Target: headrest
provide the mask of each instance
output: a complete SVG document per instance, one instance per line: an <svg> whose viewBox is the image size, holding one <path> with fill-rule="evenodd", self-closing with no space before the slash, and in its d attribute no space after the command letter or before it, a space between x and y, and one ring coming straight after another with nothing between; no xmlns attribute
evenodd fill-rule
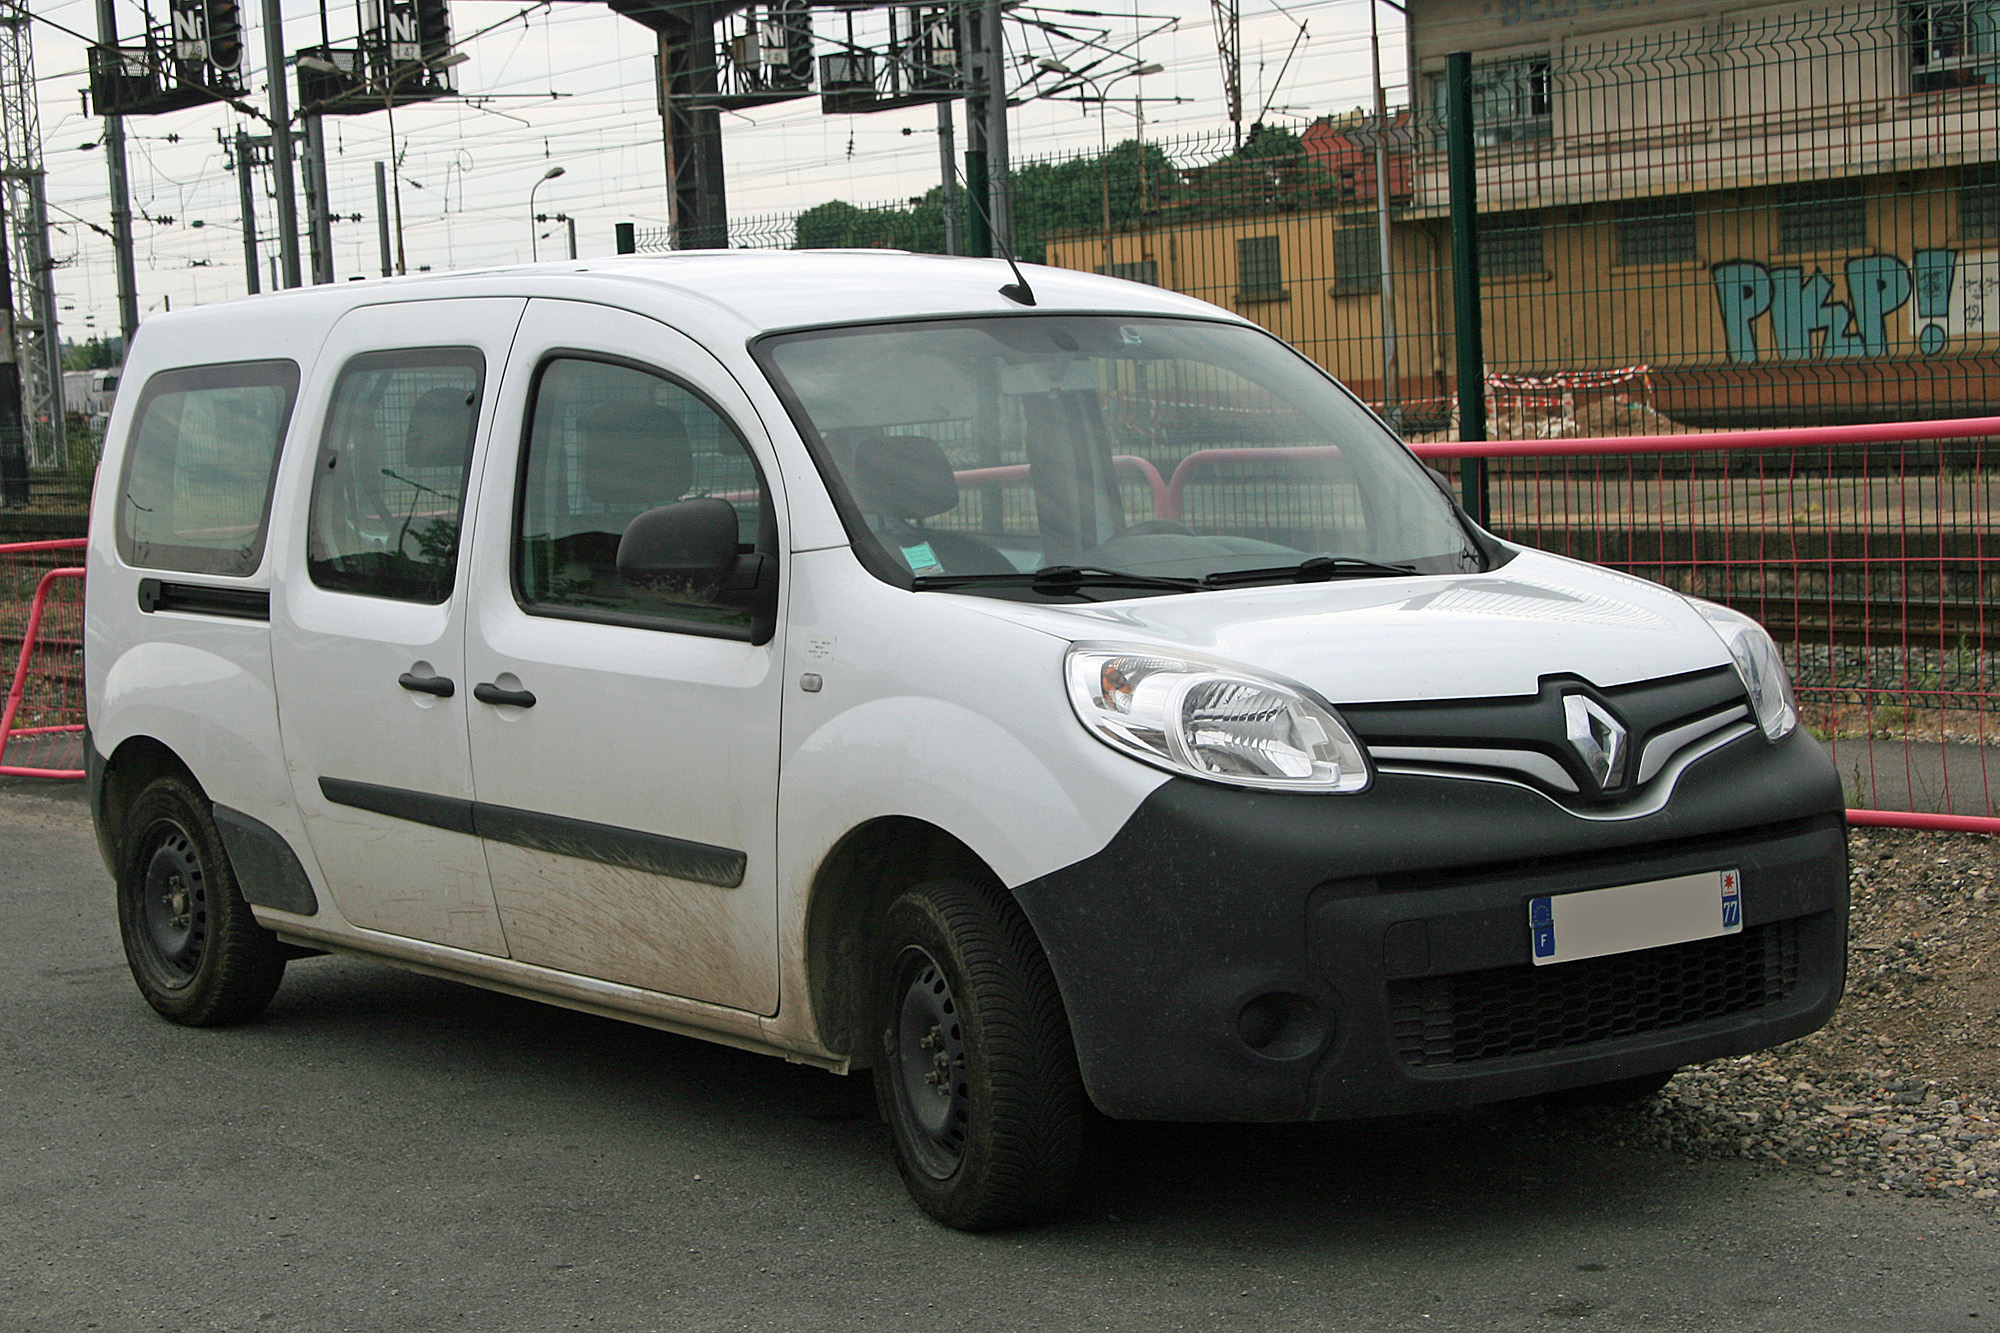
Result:
<svg viewBox="0 0 2000 1333"><path fill-rule="evenodd" d="M896 435L864 440L856 446L851 466L851 480L857 503L864 512L897 519L914 520L940 515L956 507L960 500L958 484L946 455L933 438L919 435Z"/></svg>
<svg viewBox="0 0 2000 1333"><path fill-rule="evenodd" d="M679 414L658 404L623 404L597 408L584 415L578 424L581 480L587 497L593 502L628 515L681 499L692 483L693 467L688 437Z"/></svg>
<svg viewBox="0 0 2000 1333"><path fill-rule="evenodd" d="M474 422L471 394L464 389L440 387L426 391L412 404L404 441L403 466L412 469L448 469L462 474L470 453Z"/></svg>

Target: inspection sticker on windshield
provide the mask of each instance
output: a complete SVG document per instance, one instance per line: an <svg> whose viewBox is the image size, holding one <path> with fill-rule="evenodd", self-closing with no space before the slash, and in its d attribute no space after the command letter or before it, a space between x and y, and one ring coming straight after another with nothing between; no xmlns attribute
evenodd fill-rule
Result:
<svg viewBox="0 0 2000 1333"><path fill-rule="evenodd" d="M930 543L924 542L901 547L901 553L914 575L922 576L943 573L944 568L936 556Z"/></svg>
<svg viewBox="0 0 2000 1333"><path fill-rule="evenodd" d="M1609 888L1533 898L1528 905L1532 955L1536 965L1552 964L1663 946L1742 931L1741 871L1729 869Z"/></svg>

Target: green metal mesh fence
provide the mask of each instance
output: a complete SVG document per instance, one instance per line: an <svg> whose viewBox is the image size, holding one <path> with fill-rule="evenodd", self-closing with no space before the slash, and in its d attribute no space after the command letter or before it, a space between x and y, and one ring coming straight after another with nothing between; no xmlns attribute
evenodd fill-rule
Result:
<svg viewBox="0 0 2000 1333"><path fill-rule="evenodd" d="M1490 434L1522 438L1934 418L1990 413L2000 397L2000 7L1989 0L1943 0L1718 17L1597 37L1563 36L1539 51L1475 60L1473 97ZM1231 307L1289 339L1418 437L1452 432L1453 338L1441 69L1418 60L1416 107L1260 131L1240 148L1218 134L1018 163L1011 182L1017 253L1024 259L1152 282ZM731 230L735 245L943 249L942 205L936 190L917 200L868 208L835 201L792 216L744 219ZM1532 19L1559 0L1506 0L1494 8Z"/></svg>

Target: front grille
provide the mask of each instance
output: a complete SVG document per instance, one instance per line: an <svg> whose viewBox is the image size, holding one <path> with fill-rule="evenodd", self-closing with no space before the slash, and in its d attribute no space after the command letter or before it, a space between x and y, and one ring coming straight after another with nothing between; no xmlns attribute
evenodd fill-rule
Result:
<svg viewBox="0 0 2000 1333"><path fill-rule="evenodd" d="M1399 1058L1411 1066L1452 1065L1549 1051L1672 1028L1762 1008L1788 998L1798 984L1800 923L1792 920L1747 928L1740 933L1665 947L1547 966L1521 965L1476 972L1392 982L1388 987L1393 1034Z"/></svg>

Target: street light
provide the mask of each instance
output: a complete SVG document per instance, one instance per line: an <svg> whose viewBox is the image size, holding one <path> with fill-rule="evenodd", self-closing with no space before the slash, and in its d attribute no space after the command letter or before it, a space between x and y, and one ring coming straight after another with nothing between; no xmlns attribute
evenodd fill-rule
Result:
<svg viewBox="0 0 2000 1333"><path fill-rule="evenodd" d="M566 174L564 167L558 165L550 167L531 189L529 205L531 240L531 262L538 261L538 249L537 222L534 215L534 204L535 194L541 186L551 180Z"/></svg>
<svg viewBox="0 0 2000 1333"><path fill-rule="evenodd" d="M1160 63L1147 63L1107 76L1093 76L1085 72L1072 69L1058 59L1045 57L1036 61L1037 68L1091 87L1100 108L1100 163L1102 226L1102 271L1108 274L1112 264L1112 253L1108 153L1108 89L1124 79L1159 74L1165 69ZM1143 174L1143 111L1135 110L1138 168Z"/></svg>

